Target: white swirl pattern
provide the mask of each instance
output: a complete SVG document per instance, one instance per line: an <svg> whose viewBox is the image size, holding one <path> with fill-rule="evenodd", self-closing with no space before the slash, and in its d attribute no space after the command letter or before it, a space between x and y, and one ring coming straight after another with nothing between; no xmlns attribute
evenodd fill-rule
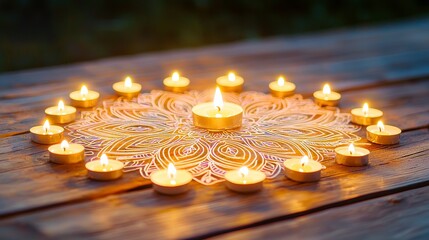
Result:
<svg viewBox="0 0 429 240"><path fill-rule="evenodd" d="M197 92L193 91L183 94L159 91L142 94L136 99L128 100L120 98L113 101L105 101L103 107L82 114L82 119L67 126L73 142L83 144L87 150L87 154L95 158L105 153L111 158L122 161L126 164L126 171L138 170L147 179L154 170L166 168L171 161L177 168L190 170L195 180L203 184L208 185L222 181L226 171L244 166L264 171L268 178L275 178L282 171L282 162L289 158L307 155L317 161L332 159L332 151L336 146L361 139L353 133L360 129L349 124L350 114L340 113L338 108L320 108L310 100L297 95L284 99L275 98L266 94L254 92L245 92L240 94L224 93L224 100L241 105L244 109L242 129L215 132L193 127L191 108L198 103L210 101L214 91Z"/></svg>

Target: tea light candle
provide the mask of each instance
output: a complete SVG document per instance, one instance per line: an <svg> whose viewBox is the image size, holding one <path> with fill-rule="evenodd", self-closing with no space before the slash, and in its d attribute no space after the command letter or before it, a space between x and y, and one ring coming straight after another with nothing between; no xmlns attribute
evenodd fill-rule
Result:
<svg viewBox="0 0 429 240"><path fill-rule="evenodd" d="M174 195L184 193L190 189L190 183L192 180L192 174L185 170L176 170L175 166L171 163L169 163L168 168L161 170L155 172L151 174L150 178L153 184L153 189L158 192L163 194L170 195Z"/></svg>
<svg viewBox="0 0 429 240"><path fill-rule="evenodd" d="M219 87L217 86L213 102L204 103L196 105L192 108L193 118L194 125L198 127L204 128L215 131L219 130L230 129L241 127L242 121L243 110L241 106L228 102L224 103L222 97Z"/></svg>
<svg viewBox="0 0 429 240"><path fill-rule="evenodd" d="M381 118L383 116L383 112L377 109L371 108L369 108L368 104L366 103L365 102L362 108L358 108L352 109L351 113L352 115L352 119L351 121L356 124L367 126L376 124Z"/></svg>
<svg viewBox="0 0 429 240"><path fill-rule="evenodd" d="M61 144L57 144L53 145L48 148L50 159L50 161L55 163L62 164L72 164L77 163L83 160L84 160L84 148L82 145L78 144L69 144L66 140L62 140Z"/></svg>
<svg viewBox="0 0 429 240"><path fill-rule="evenodd" d="M384 125L382 121L378 121L377 125L374 125L368 126L366 130L367 138L369 141L377 144L381 144L386 145L399 143L401 131L402 130L394 126L388 125Z"/></svg>
<svg viewBox="0 0 429 240"><path fill-rule="evenodd" d="M97 102L99 98L99 93L95 91L89 91L87 87L83 84L80 91L77 91L71 92L69 96L71 100L71 105L78 107L87 108L96 106Z"/></svg>
<svg viewBox="0 0 429 240"><path fill-rule="evenodd" d="M123 175L122 169L124 168L124 164L122 162L115 160L109 160L105 153L103 154L99 160L92 161L85 164L85 166L88 171L88 177L95 180L99 180L103 181L108 180L113 180L119 178Z"/></svg>
<svg viewBox="0 0 429 240"><path fill-rule="evenodd" d="M251 170L244 166L237 170L228 171L224 176L227 188L233 191L243 193L248 193L258 191L263 188L263 182L267 176L263 172L255 170Z"/></svg>
<svg viewBox="0 0 429 240"><path fill-rule="evenodd" d="M127 76L124 82L118 82L113 84L113 88L117 95L128 98L132 98L138 96L142 88L142 86L141 85L137 83L133 83L131 78L128 76Z"/></svg>
<svg viewBox="0 0 429 240"><path fill-rule="evenodd" d="M218 78L217 78L216 82L218 86L222 91L227 92L241 92L243 87L244 81L245 80L241 77L237 75L236 75L232 72L231 72L226 76L222 76Z"/></svg>
<svg viewBox="0 0 429 240"><path fill-rule="evenodd" d="M71 106L65 106L63 101L61 100L60 100L57 106L50 107L46 109L45 110L46 117L53 123L61 123L59 124L68 123L74 121L76 117L76 108L75 108Z"/></svg>
<svg viewBox="0 0 429 240"><path fill-rule="evenodd" d="M295 84L294 84L290 82L286 82L284 77L280 76L277 81L274 81L269 84L270 91L273 96L281 98L293 95L295 91L296 87Z"/></svg>
<svg viewBox="0 0 429 240"><path fill-rule="evenodd" d="M46 120L43 126L37 126L33 127L30 129L31 135L31 140L34 142L41 144L53 144L58 143L62 140L63 136L64 129L60 126L50 125L48 120Z"/></svg>
<svg viewBox="0 0 429 240"><path fill-rule="evenodd" d="M313 94L316 104L323 106L336 106L338 105L341 98L341 94L337 93L338 92L331 91L329 84L325 84L322 91L317 91L313 93Z"/></svg>
<svg viewBox="0 0 429 240"><path fill-rule="evenodd" d="M370 151L364 148L357 147L355 148L352 142L347 148L347 146L343 147L338 147L335 149L336 157L336 163L347 166L356 167L360 166L364 166L368 164L369 160L369 155Z"/></svg>
<svg viewBox="0 0 429 240"><path fill-rule="evenodd" d="M306 156L304 156L300 159L295 158L289 159L284 162L285 172L286 177L294 181L301 182L310 182L319 181L321 176L322 165L318 162L310 159Z"/></svg>
<svg viewBox="0 0 429 240"><path fill-rule="evenodd" d="M169 77L165 78L163 82L165 89L165 90L174 92L181 93L185 92L187 90L189 83L190 85L190 80L187 78L180 76L178 72L174 72L171 77Z"/></svg>

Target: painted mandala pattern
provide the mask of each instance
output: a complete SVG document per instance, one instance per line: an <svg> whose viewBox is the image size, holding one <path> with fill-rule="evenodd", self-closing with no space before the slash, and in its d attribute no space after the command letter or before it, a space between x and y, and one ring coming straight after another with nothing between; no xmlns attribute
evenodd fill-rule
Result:
<svg viewBox="0 0 429 240"><path fill-rule="evenodd" d="M353 133L360 129L349 124L350 114L340 113L338 108L319 108L312 100L304 99L299 95L283 99L275 98L266 94L255 92L245 92L240 94L228 93L223 94L224 101L236 103L243 107L243 126L239 129L220 132L215 132L193 127L191 107L199 103L211 101L214 91L197 92L193 91L183 94L160 91L153 91L141 95L134 100L119 99L112 101L105 101L102 108L82 113L82 119L67 126L72 142L84 144L87 155L97 158L104 153L112 159L123 161L126 166L126 171L138 171L147 179L154 170L166 168L171 161L177 168L190 170L195 180L203 184L208 185L222 181L225 172L245 165L265 172L268 178L275 178L282 170L282 162L290 158L306 155L317 161L333 159L333 150L336 146L361 139Z"/></svg>

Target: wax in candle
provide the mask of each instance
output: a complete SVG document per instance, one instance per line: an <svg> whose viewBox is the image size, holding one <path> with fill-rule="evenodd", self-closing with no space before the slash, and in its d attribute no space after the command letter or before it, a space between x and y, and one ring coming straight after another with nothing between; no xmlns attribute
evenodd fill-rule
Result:
<svg viewBox="0 0 429 240"><path fill-rule="evenodd" d="M255 170L249 169L244 166L237 170L228 171L224 176L227 188L233 191L243 193L248 193L258 191L263 188L263 182L267 176L263 172Z"/></svg>
<svg viewBox="0 0 429 240"><path fill-rule="evenodd" d="M370 109L367 103L365 103L362 108L358 108L352 109L351 113L352 115L352 121L353 123L366 126L375 124L380 120L383 115L383 112L377 109L371 108Z"/></svg>
<svg viewBox="0 0 429 240"><path fill-rule="evenodd" d="M125 81L121 82L116 82L118 83L113 84L113 88L115 91L117 95L124 97L130 98L138 96L142 88L142 87L140 84L132 82L132 80L129 76L127 77L126 77Z"/></svg>
<svg viewBox="0 0 429 240"><path fill-rule="evenodd" d="M87 108L96 106L97 102L99 98L99 93L95 91L89 91L87 87L83 85L80 91L77 91L71 92L69 96L71 100L71 105L78 107Z"/></svg>
<svg viewBox="0 0 429 240"><path fill-rule="evenodd" d="M222 76L216 79L217 86L223 91L226 92L241 92L243 87L244 81L245 80L241 77L237 75L232 72L231 72L226 76Z"/></svg>
<svg viewBox="0 0 429 240"><path fill-rule="evenodd" d="M306 155L300 159L289 159L284 162L285 172L286 177L292 180L299 182L311 182L320 180L321 174L322 166L319 162L309 159Z"/></svg>
<svg viewBox="0 0 429 240"><path fill-rule="evenodd" d="M377 125L372 125L367 127L367 139L373 143L386 145L399 143L401 131L402 130L394 126L388 125L384 125L382 121L378 121Z"/></svg>
<svg viewBox="0 0 429 240"><path fill-rule="evenodd" d="M178 72L174 72L171 77L168 77L164 79L163 83L165 87L165 90L174 92L181 93L185 92L187 90L189 83L190 85L190 80L187 78L180 76Z"/></svg>
<svg viewBox="0 0 429 240"><path fill-rule="evenodd" d="M60 100L57 106L50 107L46 109L45 110L46 117L53 123L68 123L74 121L76 117L76 108L75 108L71 106L66 106L62 100Z"/></svg>
<svg viewBox="0 0 429 240"><path fill-rule="evenodd" d="M364 166L368 164L369 160L369 150L360 147L356 147L355 148L353 144L351 144L347 147L338 147L335 149L336 157L336 161L337 163L342 165L355 167L360 166Z"/></svg>
<svg viewBox="0 0 429 240"><path fill-rule="evenodd" d="M293 95L295 91L296 87L293 83L287 81L286 82L284 77L280 76L277 81L274 81L269 84L270 91L273 96L281 98Z"/></svg>
<svg viewBox="0 0 429 240"><path fill-rule="evenodd" d="M160 170L155 172L151 174L150 178L153 184L154 190L160 193L168 195L174 195L183 193L190 190L190 183L192 180L192 174L185 170L177 170L174 165L170 163L167 169Z"/></svg>
<svg viewBox="0 0 429 240"><path fill-rule="evenodd" d="M313 93L314 98L316 103L322 106L336 106L338 105L341 98L341 94L337 93L338 92L331 91L329 84L325 84L322 91L317 91Z"/></svg>
<svg viewBox="0 0 429 240"><path fill-rule="evenodd" d="M66 140L62 140L61 144L56 144L49 147L48 149L50 157L50 161L61 164L73 164L81 161L84 160L84 148L82 145L78 144L69 144Z"/></svg>
<svg viewBox="0 0 429 240"><path fill-rule="evenodd" d="M53 144L58 143L62 140L63 136L64 129L63 128L59 126L51 125L50 124L48 120L46 120L43 126L37 126L33 127L30 129L31 135L31 140L34 142L41 144Z"/></svg>

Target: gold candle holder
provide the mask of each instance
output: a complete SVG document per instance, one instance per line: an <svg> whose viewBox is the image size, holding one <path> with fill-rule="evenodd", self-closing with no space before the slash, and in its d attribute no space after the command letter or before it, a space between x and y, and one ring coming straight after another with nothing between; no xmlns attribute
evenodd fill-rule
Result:
<svg viewBox="0 0 429 240"><path fill-rule="evenodd" d="M69 144L66 140L62 140L61 144L56 144L49 147L48 149L50 157L50 161L55 163L62 164L72 164L80 162L84 160L84 148L82 145L78 144Z"/></svg>
<svg viewBox="0 0 429 240"><path fill-rule="evenodd" d="M369 108L367 103L365 103L362 108L356 108L351 110L352 117L351 121L356 124L367 126L376 124L382 117L383 116L383 112L377 109L371 108Z"/></svg>
<svg viewBox="0 0 429 240"><path fill-rule="evenodd" d="M151 174L150 178L153 184L153 188L156 192L167 195L175 195L184 193L190 190L190 184L192 180L192 174L185 170L177 170L171 162L167 169L160 170L155 172Z"/></svg>
<svg viewBox="0 0 429 240"><path fill-rule="evenodd" d="M137 83L133 83L131 78L128 75L125 80L124 82L118 82L113 84L113 88L116 94L123 97L130 98L137 97L141 91L142 87L141 85Z"/></svg>
<svg viewBox="0 0 429 240"><path fill-rule="evenodd" d="M336 106L338 105L341 98L341 94L337 93L338 92L331 91L329 84L325 84L322 91L317 91L313 93L314 99L315 99L315 103L321 106Z"/></svg>
<svg viewBox="0 0 429 240"><path fill-rule="evenodd" d="M232 72L231 72L226 76L222 76L216 79L217 86L223 91L226 92L241 92L243 88L244 80L243 78L237 75L236 75Z"/></svg>
<svg viewBox="0 0 429 240"><path fill-rule="evenodd" d="M367 127L366 130L367 139L371 142L378 144L386 145L395 144L399 143L400 139L401 129L398 128L394 126L388 125L384 125L381 120L376 125L372 125Z"/></svg>
<svg viewBox="0 0 429 240"><path fill-rule="evenodd" d="M77 91L71 92L69 96L71 100L71 105L76 106L74 107L88 108L96 106L100 95L98 92L94 91L89 91L85 85L83 85L80 91Z"/></svg>
<svg viewBox="0 0 429 240"><path fill-rule="evenodd" d="M34 142L41 144L53 144L58 143L62 140L63 136L64 129L60 126L50 125L48 120L46 120L43 126L36 126L31 128L30 130L31 136L31 140Z"/></svg>
<svg viewBox="0 0 429 240"><path fill-rule="evenodd" d="M69 123L75 120L76 116L76 108L75 108L71 106L65 106L63 101L61 100L60 100L57 106L50 107L45 109L45 114L47 118L50 122L55 123L63 124L65 123Z"/></svg>
<svg viewBox="0 0 429 240"><path fill-rule="evenodd" d="M274 81L269 84L270 91L272 96L280 98L282 98L294 95L296 87L293 83L287 81L286 82L284 77L280 76L277 81Z"/></svg>
<svg viewBox="0 0 429 240"><path fill-rule="evenodd" d="M321 177L322 166L319 162L312 160L308 159L305 155L303 158L299 159L293 158L295 159L289 159L284 162L285 172L286 177L294 181L299 182L310 182L319 181Z"/></svg>
<svg viewBox="0 0 429 240"><path fill-rule="evenodd" d="M368 150L364 148L357 147L355 148L353 144L351 144L347 147L338 147L335 149L336 157L336 163L339 164L352 167L357 167L364 166L368 165L369 161L369 150Z"/></svg>
<svg viewBox="0 0 429 240"><path fill-rule="evenodd" d="M168 91L179 93L182 93L186 91L190 83L190 81L188 78L180 76L178 72L174 72L171 77L169 77L165 78L163 82L165 90Z"/></svg>
<svg viewBox="0 0 429 240"><path fill-rule="evenodd" d="M88 172L88 177L95 180L105 181L118 179L119 178L123 175L123 171L122 170L124 166L122 162L114 160L108 160L107 155L103 154L100 159L101 160L92 161L85 164L85 166Z"/></svg>
<svg viewBox="0 0 429 240"><path fill-rule="evenodd" d="M263 172L249 169L247 167L243 167L238 170L229 171L224 175L225 181L227 188L233 191L241 193L249 193L258 191L263 188L263 182L267 176Z"/></svg>

